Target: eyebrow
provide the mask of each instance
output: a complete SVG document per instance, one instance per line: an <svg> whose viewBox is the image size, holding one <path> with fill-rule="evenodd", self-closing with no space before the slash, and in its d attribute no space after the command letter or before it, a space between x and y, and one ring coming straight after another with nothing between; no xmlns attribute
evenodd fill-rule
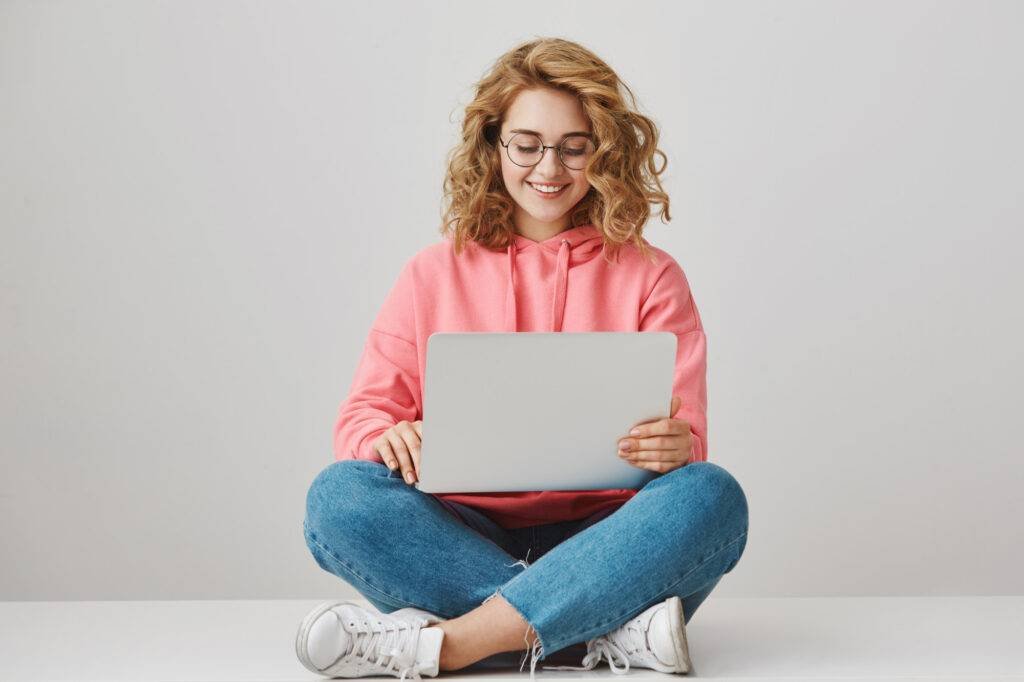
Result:
<svg viewBox="0 0 1024 682"><path fill-rule="evenodd" d="M536 131L527 129L517 129L519 128L508 131L511 133L524 133L537 135L539 137L543 137L540 133ZM574 131L566 133L561 136L562 138L574 135L581 135L589 137L592 137L592 134L586 131Z"/></svg>

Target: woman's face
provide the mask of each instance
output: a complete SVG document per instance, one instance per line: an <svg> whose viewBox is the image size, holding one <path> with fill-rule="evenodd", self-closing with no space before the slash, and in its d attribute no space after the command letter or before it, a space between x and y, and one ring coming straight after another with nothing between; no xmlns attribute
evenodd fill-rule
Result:
<svg viewBox="0 0 1024 682"><path fill-rule="evenodd" d="M538 240L551 236L569 227L571 210L587 193L590 188L583 169L573 170L562 164L556 149L547 149L539 163L532 167L523 167L511 162L504 146L499 145L503 183L515 203L514 220L519 233ZM557 90L546 88L523 91L518 94L506 113L500 131L501 141L507 144L518 129L538 132L544 145L558 145L567 133L592 132L582 107L576 96ZM556 194L546 194L534 188L533 184L565 187Z"/></svg>

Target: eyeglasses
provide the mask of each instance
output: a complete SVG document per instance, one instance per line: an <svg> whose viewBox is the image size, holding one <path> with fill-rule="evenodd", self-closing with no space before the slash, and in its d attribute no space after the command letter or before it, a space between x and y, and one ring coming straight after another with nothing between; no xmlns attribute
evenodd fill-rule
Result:
<svg viewBox="0 0 1024 682"><path fill-rule="evenodd" d="M595 145L591 138L581 135L570 135L563 139L559 145L543 145L542 141L537 135L522 133L517 133L511 137L507 143L498 138L499 143L505 147L508 158L514 164L524 167L532 167L539 163L547 149L557 149L560 161L568 168L575 170L583 170L595 152Z"/></svg>

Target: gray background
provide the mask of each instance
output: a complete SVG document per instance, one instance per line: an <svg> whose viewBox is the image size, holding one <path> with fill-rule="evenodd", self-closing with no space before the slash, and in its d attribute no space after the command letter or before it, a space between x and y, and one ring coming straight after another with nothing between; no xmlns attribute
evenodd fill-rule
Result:
<svg viewBox="0 0 1024 682"><path fill-rule="evenodd" d="M673 221L650 221L646 237L675 256L689 276L709 339L709 458L732 471L747 490L752 522L745 558L715 591L722 596L1024 594L1020 436L1015 428L1021 387L1022 132L1023 4L986 2L562 3L269 3L121 2L3 2L0 6L0 259L2 471L0 477L0 599L312 598L356 593L314 563L300 532L306 491L316 473L332 462L331 430L370 324L405 259L438 237L443 162L474 83L497 56L520 40L548 34L578 40L609 61L661 128Z"/></svg>

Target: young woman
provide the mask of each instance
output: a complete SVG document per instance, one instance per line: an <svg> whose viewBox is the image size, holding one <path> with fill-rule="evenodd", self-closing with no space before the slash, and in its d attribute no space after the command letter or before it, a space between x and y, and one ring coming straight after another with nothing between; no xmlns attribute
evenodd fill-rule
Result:
<svg viewBox="0 0 1024 682"><path fill-rule="evenodd" d="M579 44L561 39L539 39L519 45L498 60L466 109L461 141L450 156L445 191L449 204L441 229L444 240L423 249L406 262L374 322L334 430L335 461L317 476L308 492L304 533L317 564L356 588L376 609L345 601L323 602L303 620L295 643L298 657L309 670L328 676L435 676L505 652L531 651L531 679L538 659L586 642L583 670L605 658L616 673L639 667L683 674L691 670L684 627L723 575L734 568L746 546L748 515L746 496L730 472L707 460L706 391L706 337L686 276L676 260L640 236L652 202L669 209L655 166L657 129L651 120L627 105L622 92L633 95L607 64ZM678 346L669 418L624 427L619 453L629 464L660 473L640 489L431 495L412 487L419 470L426 341L434 331L671 331L678 335Z"/></svg>

